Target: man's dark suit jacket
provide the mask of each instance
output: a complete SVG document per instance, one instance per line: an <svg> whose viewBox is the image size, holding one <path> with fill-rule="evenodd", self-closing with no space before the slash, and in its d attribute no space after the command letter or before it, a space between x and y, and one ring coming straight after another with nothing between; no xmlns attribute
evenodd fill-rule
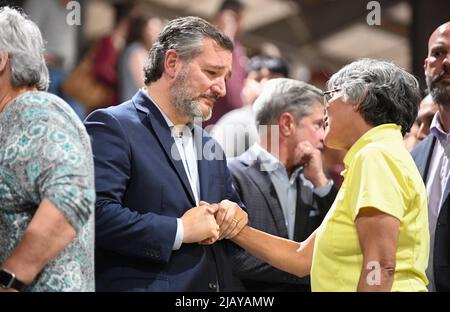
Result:
<svg viewBox="0 0 450 312"><path fill-rule="evenodd" d="M98 291L216 291L218 281L221 291L231 290L232 276L230 260L226 253L237 247L228 241L221 241L209 246L196 244L182 244L180 250L172 251L177 227L176 218L181 217L187 210L196 205L182 162L178 156L173 159L171 152L177 152L171 132L161 113L143 91L139 91L131 100L117 106L95 111L86 119L85 124L92 140L95 168L97 197L96 202L96 285ZM201 142L196 142L198 152L204 151L198 165L201 194L199 199L212 203L217 203L226 198L241 204L232 183L223 152L218 150L221 160L212 159L215 151L213 139L199 127L195 126L194 135L201 135Z"/></svg>
<svg viewBox="0 0 450 312"><path fill-rule="evenodd" d="M228 165L236 188L247 209L252 227L277 236L288 238L288 233L280 203L275 189L272 183L268 172L260 170L261 161L255 158L250 150L240 156L229 161ZM251 291L306 291L310 289L308 277L301 278L277 269L254 257L241 249L233 258L233 268L235 273L240 279L245 289ZM297 203L294 234L294 240L299 242L305 239L319 226L332 204L338 191L333 187L329 194L322 198L314 194L310 187L304 185L300 175L297 179Z"/></svg>
<svg viewBox="0 0 450 312"><path fill-rule="evenodd" d="M437 291L450 291L450 217L449 212L450 200L449 196L450 190L450 179L445 188L443 196L442 207L441 205L436 225L434 246L433 263L435 287ZM434 135L428 135L422 142L417 145L411 153L415 162L426 185L432 154L437 140Z"/></svg>

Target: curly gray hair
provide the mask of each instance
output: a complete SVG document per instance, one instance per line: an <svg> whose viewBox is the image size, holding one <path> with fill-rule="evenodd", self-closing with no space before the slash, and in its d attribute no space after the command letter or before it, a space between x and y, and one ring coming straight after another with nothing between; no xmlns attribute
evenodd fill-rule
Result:
<svg viewBox="0 0 450 312"><path fill-rule="evenodd" d="M417 79L412 75L396 65L392 63L384 61L371 59L361 59L345 66L332 76L328 83L328 89L340 88L342 91L342 98L345 102L350 101L350 102L359 103L359 111L366 122L373 126L389 123L393 123L401 126L403 135L409 131L417 116L419 101L420 103L420 91Z"/></svg>
<svg viewBox="0 0 450 312"><path fill-rule="evenodd" d="M16 87L25 86L36 86L38 90L45 91L48 89L49 81L49 75L44 56L44 42L40 31L36 24L28 19L26 15L10 7L4 7L0 9L0 50L4 50L8 52L11 69L11 84Z"/></svg>

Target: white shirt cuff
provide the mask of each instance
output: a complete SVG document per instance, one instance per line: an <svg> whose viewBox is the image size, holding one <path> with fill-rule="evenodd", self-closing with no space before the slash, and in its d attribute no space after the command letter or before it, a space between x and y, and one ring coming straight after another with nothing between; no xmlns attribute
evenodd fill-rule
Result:
<svg viewBox="0 0 450 312"><path fill-rule="evenodd" d="M313 191L314 193L315 194L322 198L329 194L329 193L331 190L334 183L333 180L330 179L328 183L325 185L316 188L315 187Z"/></svg>
<svg viewBox="0 0 450 312"><path fill-rule="evenodd" d="M176 234L175 239L172 250L177 250L180 248L183 241L184 235L184 229L183 224L181 218L177 218L177 230Z"/></svg>

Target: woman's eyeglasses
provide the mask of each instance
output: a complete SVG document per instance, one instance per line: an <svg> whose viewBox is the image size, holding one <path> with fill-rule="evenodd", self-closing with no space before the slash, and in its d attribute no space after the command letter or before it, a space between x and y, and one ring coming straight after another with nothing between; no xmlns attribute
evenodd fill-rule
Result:
<svg viewBox="0 0 450 312"><path fill-rule="evenodd" d="M336 93L341 91L343 89L339 88L336 88L331 90L323 92L323 95L325 103L327 103L333 98Z"/></svg>

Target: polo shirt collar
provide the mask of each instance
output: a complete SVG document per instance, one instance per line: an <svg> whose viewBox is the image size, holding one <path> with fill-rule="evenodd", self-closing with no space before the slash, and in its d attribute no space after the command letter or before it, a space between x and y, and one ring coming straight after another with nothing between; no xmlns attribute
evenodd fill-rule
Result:
<svg viewBox="0 0 450 312"><path fill-rule="evenodd" d="M370 143L380 141L386 140L388 138L398 136L401 141L402 136L401 131L401 126L394 124L384 124L375 127L369 130L356 141L349 150L346 155L344 159L345 168L347 169L352 162L356 154L363 148Z"/></svg>

